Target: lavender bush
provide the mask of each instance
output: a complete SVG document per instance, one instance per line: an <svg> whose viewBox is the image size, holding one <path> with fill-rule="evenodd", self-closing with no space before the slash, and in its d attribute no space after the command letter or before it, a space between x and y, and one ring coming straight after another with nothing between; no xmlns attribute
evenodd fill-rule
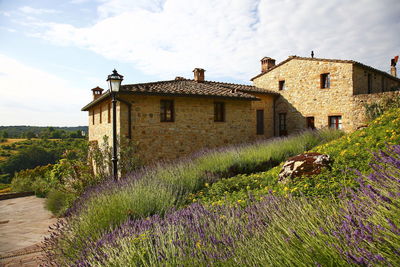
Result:
<svg viewBox="0 0 400 267"><path fill-rule="evenodd" d="M170 209L176 207L181 207L187 204L188 195L195 192L204 187L205 183L211 183L221 178L231 174L256 171L261 167L265 169L271 168L288 157L302 152L312 147L339 137L343 133L329 130L316 132L309 131L287 138L278 138L266 141L261 141L248 145L243 145L203 152L173 164L160 164L139 170L129 175L119 182L110 180L85 192L67 214L63 228L59 232L55 232L54 237L49 245L51 250L65 260L74 259L87 247L90 240L96 240L111 229L117 227L128 219L140 219L156 214L161 216Z"/></svg>
<svg viewBox="0 0 400 267"><path fill-rule="evenodd" d="M400 266L400 145L396 145L374 155L374 161L371 165L373 172L367 176L359 175L358 181L360 185L357 190L345 189L338 199L314 199L290 196L276 196L270 192L260 201L256 201L250 197L247 207L225 206L210 207L196 203L180 210L167 212L165 216L155 215L141 219L131 218L117 228L105 234L99 239L88 241L86 247L73 257L68 257L68 252L58 251L58 255L49 255L49 259L56 260L60 264L83 266L193 266L237 266L241 265L260 266L308 266L313 265L328 266L362 265ZM49 245L53 244L53 239L48 241Z"/></svg>

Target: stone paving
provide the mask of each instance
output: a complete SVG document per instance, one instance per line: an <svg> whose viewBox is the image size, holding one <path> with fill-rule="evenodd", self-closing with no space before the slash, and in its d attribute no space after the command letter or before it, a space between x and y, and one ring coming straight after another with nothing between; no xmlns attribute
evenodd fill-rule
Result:
<svg viewBox="0 0 400 267"><path fill-rule="evenodd" d="M57 219L53 217L51 213L44 208L44 199L33 196L28 197L24 197L5 200L0 201L0 266L37 266L37 257L40 256L38 244L43 240L44 236L48 235L49 226L55 223Z"/></svg>

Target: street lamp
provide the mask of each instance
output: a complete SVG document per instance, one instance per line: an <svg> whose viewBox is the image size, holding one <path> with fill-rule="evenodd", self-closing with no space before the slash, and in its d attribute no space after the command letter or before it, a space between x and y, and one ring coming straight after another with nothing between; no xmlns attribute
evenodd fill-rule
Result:
<svg viewBox="0 0 400 267"><path fill-rule="evenodd" d="M113 169L113 175L115 180L118 180L118 173L117 164L118 160L117 153L117 141L116 120L116 94L120 91L121 83L123 79L123 76L121 75L114 69L112 73L113 74L108 75L107 81L109 86L109 90L112 98L113 120L113 153L112 157Z"/></svg>

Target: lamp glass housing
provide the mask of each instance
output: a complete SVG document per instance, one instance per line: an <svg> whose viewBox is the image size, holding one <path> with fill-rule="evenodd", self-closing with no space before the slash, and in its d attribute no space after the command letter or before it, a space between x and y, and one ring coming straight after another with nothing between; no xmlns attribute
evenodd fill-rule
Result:
<svg viewBox="0 0 400 267"><path fill-rule="evenodd" d="M113 92L117 92L120 91L121 83L123 79L123 76L119 74L118 73L114 68L112 75L108 75L108 77L107 81L109 86L109 90Z"/></svg>

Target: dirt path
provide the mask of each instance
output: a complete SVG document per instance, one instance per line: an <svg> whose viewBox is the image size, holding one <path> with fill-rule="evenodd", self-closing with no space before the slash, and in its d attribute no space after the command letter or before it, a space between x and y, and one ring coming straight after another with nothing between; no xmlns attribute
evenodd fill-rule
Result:
<svg viewBox="0 0 400 267"><path fill-rule="evenodd" d="M44 208L44 199L38 198L34 196L25 197L5 200L0 201L0 266L37 266L36 257L40 254L37 245L43 240L44 236L48 235L49 226L56 222L56 218L52 217L51 213Z"/></svg>

